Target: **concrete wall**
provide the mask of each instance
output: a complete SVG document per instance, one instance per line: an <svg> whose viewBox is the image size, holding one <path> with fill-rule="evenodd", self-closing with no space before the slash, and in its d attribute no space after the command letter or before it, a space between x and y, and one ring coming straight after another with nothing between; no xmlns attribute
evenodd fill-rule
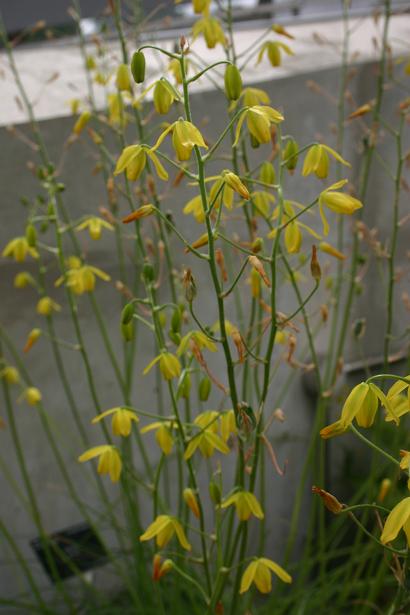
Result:
<svg viewBox="0 0 410 615"><path fill-rule="evenodd" d="M289 525L289 517L314 414L315 398L306 394L301 375L297 374L285 400L278 400L277 395L290 372L289 366L280 370L267 405L267 412L280 405L286 414L285 424L274 423L270 435L280 465L287 461L286 475L280 478L267 460L266 477L270 496L267 502L268 554L279 561ZM274 106L285 111L284 132L295 136L300 145L320 137L330 144L327 135L334 124L336 109L329 97L319 96L305 85L311 79L332 96L336 96L339 76L338 68L313 72L255 85L268 90ZM54 531L82 521L81 515L68 497L41 427L37 410L23 403L15 405L15 414L25 455L41 506L45 528ZM42 391L50 423L73 482L89 506L98 506L97 496L90 482L90 469L78 465L76 458L83 448L75 429L47 342L43 338L24 359L34 382ZM73 219L107 205L102 177L89 175L97 160L88 143L77 143L66 149L61 159L62 146L71 130L72 118L59 118L40 123L52 160L61 161L61 179L68 186L63 198L67 209ZM23 232L25 213L18 200L22 194L32 200L38 193L38 184L26 167L27 160L36 158L25 143L2 129L0 133L0 150L3 154L0 170L1 202L0 246ZM20 350L29 330L41 322L35 314L36 295L33 290L14 291L12 287L14 274L22 268L2 258L0 265L0 322ZM375 261L366 276L362 295L356 299L351 318L365 317L368 325L361 349L347 339L346 361L355 360L380 356L382 352L385 306ZM103 409L118 405L122 400L89 304L87 296L79 298L79 314ZM49 583L30 551L28 541L38 534L6 478L1 476L1 516L23 552L32 562L34 575L46 589ZM391 226L392 184L376 161L372 171L364 219L370 227L378 225L382 242L388 238ZM72 387L93 444L102 443L98 427L88 427L89 421L95 414L79 353L62 349ZM216 92L203 92L193 99L194 119L211 142L220 133L226 121L225 100ZM155 412L154 397L155 380L151 376L141 379L141 371L154 355L150 336L141 327L138 332L135 388L132 401L136 407ZM203 320L211 325L216 319L216 308L207 271L182 250L177 240L170 238L172 254L180 265L193 267L200 292L195 306ZM96 297L102 306L116 356L122 360L119 330L119 299L113 285L101 282L97 287ZM119 277L113 237L109 233L96 245L81 236L80 241L89 262L109 273L114 281ZM164 190L163 207L171 211L189 238L201 233L199 226L181 215L182 206L193 192L191 187ZM53 289L53 282L58 276L58 268L52 256L47 263L47 282L50 294L65 307L56 317L58 337L70 341L76 341L62 291ZM359 104L372 98L375 93L375 64L359 64L350 86L353 99ZM27 587L7 548L2 547L3 564L0 579L0 594L10 598ZM317 179L302 179L299 170L286 180L286 197L308 204L322 186ZM357 146L358 124L347 125L345 156L351 162L356 182L362 150ZM9 432L7 427L1 434L0 461L6 461L13 479L22 485ZM404 275L396 286L395 331L402 332L408 318L399 296L409 280ZM283 285L279 295L279 309L289 314L296 305L290 285ZM386 116L396 122L397 92L387 91L384 104ZM392 141L383 133L382 157L388 163L395 160ZM405 248L409 234L403 229L399 250L398 266L405 267ZM328 325L320 331L317 340L318 353L325 353ZM335 271L335 263L321 255L323 270ZM262 147L251 154L255 163L266 155L267 148ZM151 435L145 438L153 457L158 454ZM236 321L233 301L227 302L229 319ZM324 300L323 292L309 306L309 313ZM130 257L127 261L127 275L134 275L135 265ZM151 514L151 505L141 502L147 522ZM220 374L221 358L217 357L212 363L212 369ZM360 371L349 377L349 386L363 377ZM311 289L311 281L301 284L304 296ZM18 126L23 135L30 136L29 126ZM308 485L303 505L307 508L310 498ZM96 572L97 579L107 581L104 572ZM232 474L233 466L228 462L225 476ZM107 478L107 487L116 496L117 488L111 489ZM343 458L346 441L340 444ZM408 198L404 191L403 211ZM127 211L126 203L122 202L122 213ZM210 466L215 469L216 460L212 458ZM230 487L229 479L225 478L226 490ZM304 530L302 526L299 533L302 542ZM227 163L221 162L217 166L220 170ZM336 241L333 232L330 241Z"/></svg>

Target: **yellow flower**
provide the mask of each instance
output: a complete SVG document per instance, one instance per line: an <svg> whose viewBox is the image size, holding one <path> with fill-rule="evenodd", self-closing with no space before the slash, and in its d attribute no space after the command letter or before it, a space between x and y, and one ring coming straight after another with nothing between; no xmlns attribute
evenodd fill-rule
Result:
<svg viewBox="0 0 410 615"><path fill-rule="evenodd" d="M240 98L243 98L243 102L244 106L249 107L257 106L263 104L270 105L270 100L269 96L264 90L256 88L247 87L243 90Z"/></svg>
<svg viewBox="0 0 410 615"><path fill-rule="evenodd" d="M181 370L181 365L177 357L171 353L167 352L162 352L149 363L143 371L143 375L146 375L157 362L159 363L160 370L163 376L167 380L171 380L172 378L179 377Z"/></svg>
<svg viewBox="0 0 410 615"><path fill-rule="evenodd" d="M29 247L26 237L22 237L17 237L9 242L5 247L2 253L2 257L8 257L12 258L17 262L23 262L26 258L28 254L33 258L37 259L39 255L37 251L34 247Z"/></svg>
<svg viewBox="0 0 410 615"><path fill-rule="evenodd" d="M17 288L21 289L26 287L29 285L35 286L35 281L33 277L30 273L23 271L24 272L20 272L15 276L14 281L14 287Z"/></svg>
<svg viewBox="0 0 410 615"><path fill-rule="evenodd" d="M268 593L272 590L271 576L271 572L277 575L284 583L292 583L292 578L281 566L269 559L265 558L257 558L248 565L242 576L240 588L240 592L241 594L249 590L250 587L253 581L261 593Z"/></svg>
<svg viewBox="0 0 410 615"><path fill-rule="evenodd" d="M202 199L200 195L197 195L189 201L186 204L183 209L183 213L186 215L192 214L198 223L203 223L205 220L205 213L202 204Z"/></svg>
<svg viewBox="0 0 410 615"><path fill-rule="evenodd" d="M142 435L152 430L156 430L155 434L155 438L158 444L162 451L165 455L169 455L171 453L174 441L171 432L173 425L172 421L157 421L144 426L140 431Z"/></svg>
<svg viewBox="0 0 410 615"><path fill-rule="evenodd" d="M397 423L398 419L395 413L394 408L388 399L380 389L371 383L369 384L362 382L354 387L344 403L340 419L334 423L325 427L321 430L320 435L325 439L344 433L355 418L357 423L361 427L368 428L373 424L379 401L385 406L387 412L391 415L393 420Z"/></svg>
<svg viewBox="0 0 410 615"><path fill-rule="evenodd" d="M56 288L64 282L75 294L80 295L86 292L90 292L94 290L96 281L96 276L105 281L110 281L110 276L98 268L87 265L81 265L83 266L68 269L65 276L61 276L55 283Z"/></svg>
<svg viewBox="0 0 410 615"><path fill-rule="evenodd" d="M76 226L76 231L81 231L88 228L90 238L94 240L99 240L101 237L103 227L108 230L113 231L114 229L113 225L103 219L96 216L88 216L83 222Z"/></svg>
<svg viewBox="0 0 410 615"><path fill-rule="evenodd" d="M83 130L86 125L87 125L91 118L91 113L88 111L83 111L75 123L73 129L73 133L77 135L79 135Z"/></svg>
<svg viewBox="0 0 410 615"><path fill-rule="evenodd" d="M42 395L39 389L35 387L29 387L24 391L23 396L24 398L28 404L34 406L38 404L41 400L42 399Z"/></svg>
<svg viewBox="0 0 410 615"><path fill-rule="evenodd" d="M400 530L403 529L406 535L408 545L410 546L410 497L407 497L396 505L389 514L385 522L382 534L379 540L384 544L391 542L396 538Z"/></svg>
<svg viewBox="0 0 410 615"><path fill-rule="evenodd" d="M173 536L175 532L179 541L179 542L183 548L189 551L191 550L191 546L187 539L182 526L176 518L168 515L159 515L148 527L144 533L139 537L140 541L146 541L156 537L156 542L159 548L162 548L166 546Z"/></svg>
<svg viewBox="0 0 410 615"><path fill-rule="evenodd" d="M264 514L260 505L257 499L253 493L246 491L238 491L222 502L221 508L226 508L231 505L235 505L237 514L241 522L242 521L247 521L250 517L252 515L259 519L264 519Z"/></svg>
<svg viewBox="0 0 410 615"><path fill-rule="evenodd" d="M247 188L236 174L230 171L226 170L222 172L221 177L225 184L229 187L236 192L246 200L250 200L250 195Z"/></svg>
<svg viewBox="0 0 410 615"><path fill-rule="evenodd" d="M294 55L292 50L289 47L289 46L281 42L275 41L266 41L261 47L260 51L258 55L257 64L261 62L265 51L273 68L281 65L282 61L281 56L281 51L283 51L289 55Z"/></svg>
<svg viewBox="0 0 410 615"><path fill-rule="evenodd" d="M227 455L230 451L229 447L217 433L218 429L217 419L219 415L219 413L215 411L207 411L200 414L195 418L194 423L196 425L200 428L200 431L190 439L184 455L184 459L187 460L191 457L198 448L203 456L207 458L211 457L214 453L215 449Z"/></svg>
<svg viewBox="0 0 410 615"><path fill-rule="evenodd" d="M268 143L271 139L271 124L276 124L281 122L285 119L280 112L269 106L261 105L263 106L257 105L248 108L243 112L237 124L233 146L237 146L239 139L241 130L243 123L246 119L249 132L259 143Z"/></svg>
<svg viewBox="0 0 410 615"><path fill-rule="evenodd" d="M158 114L167 114L173 102L181 100L179 94L175 89L165 78L161 78L161 79L157 81L154 87L153 98L154 107Z"/></svg>
<svg viewBox="0 0 410 615"><path fill-rule="evenodd" d="M183 491L183 497L186 504L197 518L200 518L200 511L197 499L194 491L190 488L185 488Z"/></svg>
<svg viewBox="0 0 410 615"><path fill-rule="evenodd" d="M233 409L232 409L220 414L220 431L222 439L226 444L231 434L235 435L237 433L237 429L235 415Z"/></svg>
<svg viewBox="0 0 410 615"><path fill-rule="evenodd" d="M318 246L321 251L326 253L340 260L345 260L346 256L330 244L326 242L322 241L321 241Z"/></svg>
<svg viewBox="0 0 410 615"><path fill-rule="evenodd" d="M131 84L129 70L127 64L119 64L116 75L116 86L119 91L131 91Z"/></svg>
<svg viewBox="0 0 410 615"><path fill-rule="evenodd" d="M352 166L340 156L335 150L324 144L315 144L309 148L304 160L302 171L302 175L306 176L312 173L316 174L317 178L323 179L328 176L329 164L329 158L328 154L330 154L340 163L348 167Z"/></svg>
<svg viewBox="0 0 410 615"><path fill-rule="evenodd" d="M255 214L261 216L265 219L269 217L270 213L270 205L275 203L275 197L267 191L262 190L253 192L251 196L255 211Z"/></svg>
<svg viewBox="0 0 410 615"><path fill-rule="evenodd" d="M212 352L216 352L217 348L214 342L207 337L202 331L189 331L181 340L179 346L177 350L177 355L180 356L185 353L188 349L190 340L193 340L200 349L205 348Z"/></svg>
<svg viewBox="0 0 410 615"><path fill-rule="evenodd" d="M192 0L192 3L194 11L197 14L203 13L208 11L210 6L211 0Z"/></svg>
<svg viewBox="0 0 410 615"><path fill-rule="evenodd" d="M325 235L328 235L329 229L329 225L326 219L323 208L325 206L337 213L345 215L352 215L355 211L363 206L359 200L347 194L337 191L337 189L343 186L347 183L347 180L342 180L332 185L320 194L319 199L319 210L323 225L323 231Z"/></svg>
<svg viewBox="0 0 410 615"><path fill-rule="evenodd" d="M0 372L0 378L2 378L9 384L16 384L18 383L20 378L18 370L15 367L11 366L5 366Z"/></svg>
<svg viewBox="0 0 410 615"><path fill-rule="evenodd" d="M184 161L189 160L192 150L195 146L207 148L207 146L199 130L191 122L180 119L169 125L160 135L152 150L156 150L161 144L167 135L172 131L172 144L179 160Z"/></svg>
<svg viewBox="0 0 410 615"><path fill-rule="evenodd" d="M50 297L46 296L41 298L38 302L36 308L37 313L41 315L48 316L54 311L61 312L61 306L52 300Z"/></svg>
<svg viewBox="0 0 410 615"><path fill-rule="evenodd" d="M197 21L192 28L192 37L194 41L201 33L203 35L208 48L212 49L219 43L224 47L228 44L220 22L216 17L206 16Z"/></svg>
<svg viewBox="0 0 410 615"><path fill-rule="evenodd" d="M114 171L114 175L117 175L125 171L128 180L133 181L137 180L146 166L148 156L152 162L159 178L165 181L168 179L168 174L160 162L154 151L147 146L143 145L131 145L124 148L118 160Z"/></svg>
<svg viewBox="0 0 410 615"><path fill-rule="evenodd" d="M78 459L79 462L85 462L96 457L99 457L99 461L97 469L99 474L109 474L112 482L118 482L121 474L122 466L122 462L118 451L115 446L106 444L94 447L83 453Z"/></svg>
<svg viewBox="0 0 410 615"><path fill-rule="evenodd" d="M182 84L182 78L181 67L179 59L175 58L169 62L168 69L168 71L172 73L177 84ZM185 57L184 60L185 73L187 76L189 69L189 63Z"/></svg>
<svg viewBox="0 0 410 615"><path fill-rule="evenodd" d="M115 436L123 436L125 437L130 435L132 428L132 421L139 422L139 418L133 411L120 407L116 407L105 411L92 419L92 424L95 424L108 416L112 415L112 431Z"/></svg>

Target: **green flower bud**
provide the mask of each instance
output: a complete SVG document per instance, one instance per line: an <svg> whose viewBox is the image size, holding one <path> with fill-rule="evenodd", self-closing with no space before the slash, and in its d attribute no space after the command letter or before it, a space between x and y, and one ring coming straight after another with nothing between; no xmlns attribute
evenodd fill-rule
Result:
<svg viewBox="0 0 410 615"><path fill-rule="evenodd" d="M260 181L261 181L267 184L275 184L276 178L275 168L274 167L271 162L265 161L262 165L260 171L259 177Z"/></svg>
<svg viewBox="0 0 410 615"><path fill-rule="evenodd" d="M296 168L298 160L298 143L293 139L288 140L285 148L283 152L283 160L286 161L285 164L286 168L290 171L292 171Z"/></svg>
<svg viewBox="0 0 410 615"><path fill-rule="evenodd" d="M132 340L134 336L134 323L132 319L128 324L125 324L121 323L121 333L124 340L124 341L128 342Z"/></svg>
<svg viewBox="0 0 410 615"><path fill-rule="evenodd" d="M25 233L28 245L32 248L36 246L37 238L37 233L35 228L33 224L31 224L31 223L27 225Z"/></svg>
<svg viewBox="0 0 410 615"><path fill-rule="evenodd" d="M123 309L121 315L121 323L124 325L128 325L132 320L134 313L134 306L133 302L129 302L131 303L126 304Z"/></svg>
<svg viewBox="0 0 410 615"><path fill-rule="evenodd" d="M142 275L143 278L145 282L150 283L148 282L153 282L155 278L155 273L154 268L152 264L148 262L145 262L143 266Z"/></svg>
<svg viewBox="0 0 410 615"><path fill-rule="evenodd" d="M190 372L186 372L182 382L180 385L178 392L178 397L181 397L185 399L188 399L190 395L191 387L191 377L189 373Z"/></svg>
<svg viewBox="0 0 410 615"><path fill-rule="evenodd" d="M232 101L236 101L240 96L242 89L242 80L240 72L238 68L234 65L229 65L226 67L224 79L225 85L225 92L228 100Z"/></svg>
<svg viewBox="0 0 410 615"><path fill-rule="evenodd" d="M210 379L206 376L201 379L199 385L198 391L199 399L204 402L208 400L211 390L211 383Z"/></svg>
<svg viewBox="0 0 410 615"><path fill-rule="evenodd" d="M211 481L209 485L209 491L211 499L215 505L219 505L221 502L222 497L221 496L221 492L220 488L217 484L217 483L212 480Z"/></svg>
<svg viewBox="0 0 410 615"><path fill-rule="evenodd" d="M142 83L145 79L145 57L142 51L138 51L133 54L131 62L131 71L134 79L137 84Z"/></svg>
<svg viewBox="0 0 410 615"><path fill-rule="evenodd" d="M179 308L178 308L176 309L175 309L172 315L171 322L171 330L175 333L176 333L180 332L181 326L181 312Z"/></svg>

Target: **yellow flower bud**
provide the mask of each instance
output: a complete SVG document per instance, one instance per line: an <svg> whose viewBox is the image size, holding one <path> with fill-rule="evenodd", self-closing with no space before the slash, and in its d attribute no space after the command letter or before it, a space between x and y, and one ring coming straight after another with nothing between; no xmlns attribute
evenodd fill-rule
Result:
<svg viewBox="0 0 410 615"><path fill-rule="evenodd" d="M14 287L17 288L21 289L26 287L29 285L35 286L35 281L31 274L27 272L20 272L15 276L14 281Z"/></svg>
<svg viewBox="0 0 410 615"><path fill-rule="evenodd" d="M151 204L147 204L140 207L130 214L121 220L123 223L127 224L129 223L151 215L155 211L155 207Z"/></svg>
<svg viewBox="0 0 410 615"><path fill-rule="evenodd" d="M193 490L193 489L189 488L185 488L183 491L183 497L186 504L197 518L200 518L200 511L197 499Z"/></svg>
<svg viewBox="0 0 410 615"><path fill-rule="evenodd" d="M9 384L16 384L18 383L20 378L18 370L15 367L11 366L5 366L0 372L0 378L2 378Z"/></svg>
<svg viewBox="0 0 410 615"><path fill-rule="evenodd" d="M319 243L319 248L321 251L326 253L340 260L342 260L346 259L346 256L327 242L323 241Z"/></svg>
<svg viewBox="0 0 410 615"><path fill-rule="evenodd" d="M384 479L383 479L381 483L379 492L377 497L377 501L381 503L383 502L391 488L392 482L390 479L386 478Z"/></svg>
<svg viewBox="0 0 410 615"><path fill-rule="evenodd" d="M61 306L55 302L49 297L43 297L38 301L36 309L38 314L48 316L54 311L61 311Z"/></svg>
<svg viewBox="0 0 410 615"><path fill-rule="evenodd" d="M23 349L23 352L28 352L40 337L42 332L39 328L36 328L32 329L27 338L26 343Z"/></svg>
<svg viewBox="0 0 410 615"><path fill-rule="evenodd" d="M30 405L35 406L41 401L42 397L41 393L38 388L34 387L29 387L25 390L24 394L24 398L27 402Z"/></svg>
<svg viewBox="0 0 410 615"><path fill-rule="evenodd" d="M129 72L128 66L125 64L120 64L117 70L116 77L116 86L119 91L130 91L131 87L130 77Z"/></svg>
<svg viewBox="0 0 410 615"><path fill-rule="evenodd" d="M79 117L74 125L73 129L73 133L77 135L79 135L83 130L90 120L91 118L91 113L88 111L84 111Z"/></svg>

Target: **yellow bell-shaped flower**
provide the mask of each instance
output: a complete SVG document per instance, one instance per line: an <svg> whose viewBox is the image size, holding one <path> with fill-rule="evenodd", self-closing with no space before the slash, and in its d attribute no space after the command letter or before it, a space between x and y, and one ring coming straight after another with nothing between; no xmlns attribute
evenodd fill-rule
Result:
<svg viewBox="0 0 410 615"><path fill-rule="evenodd" d="M118 482L121 474L122 466L121 458L117 449L115 446L106 444L94 447L84 452L77 460L82 463L99 456L99 461L97 471L100 474L109 474L112 482Z"/></svg>
<svg viewBox="0 0 410 615"><path fill-rule="evenodd" d="M280 578L284 583L292 583L292 577L280 566L278 564L267 558L262 557L254 560L248 565L242 576L240 588L240 592L241 594L249 590L252 583L254 583L260 592L265 594L270 592L272 588L271 575L272 572Z"/></svg>
<svg viewBox="0 0 410 615"><path fill-rule="evenodd" d="M187 539L182 526L176 518L168 515L159 515L140 537L140 541L146 541L156 537L156 542L159 548L165 547L171 539L175 532L181 546L186 550L191 551L191 546Z"/></svg>
<svg viewBox="0 0 410 615"><path fill-rule="evenodd" d="M260 505L255 495L248 491L238 491L222 502L221 508L226 508L231 505L235 505L237 514L241 522L242 521L247 521L250 517L252 515L259 519L264 519L264 514Z"/></svg>

